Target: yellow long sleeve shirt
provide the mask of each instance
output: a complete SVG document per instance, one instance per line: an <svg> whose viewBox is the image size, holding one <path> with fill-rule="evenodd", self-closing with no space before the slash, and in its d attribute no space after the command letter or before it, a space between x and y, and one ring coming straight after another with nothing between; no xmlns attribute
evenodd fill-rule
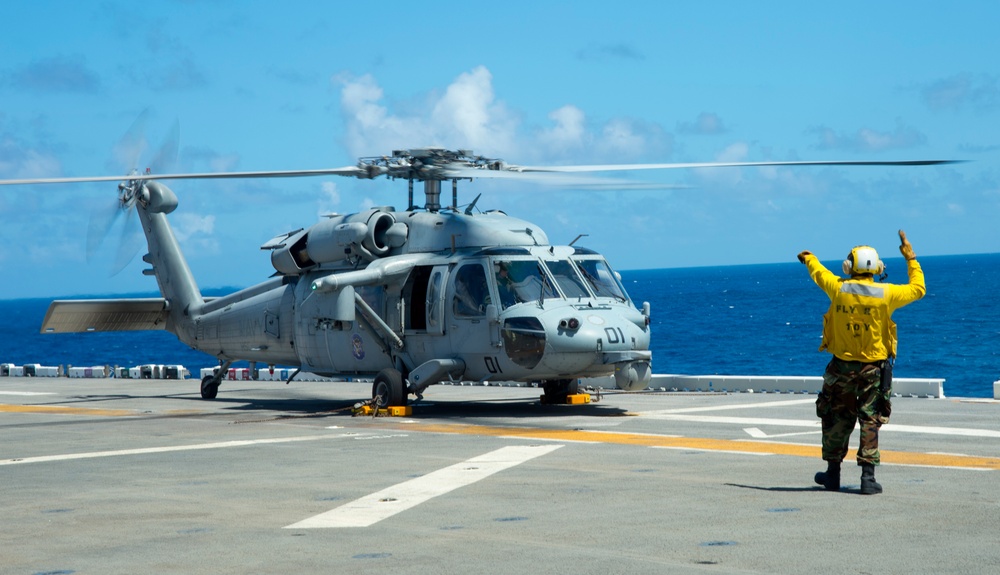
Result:
<svg viewBox="0 0 1000 575"><path fill-rule="evenodd" d="M831 301L830 307L824 316L823 340L819 350L828 352L845 361L876 362L896 355L896 326L891 317L893 311L923 297L926 291L922 269L915 259L907 261L909 283L905 285L875 283L871 277L841 278L824 267L815 256L810 254L805 261L812 279L827 294Z"/></svg>

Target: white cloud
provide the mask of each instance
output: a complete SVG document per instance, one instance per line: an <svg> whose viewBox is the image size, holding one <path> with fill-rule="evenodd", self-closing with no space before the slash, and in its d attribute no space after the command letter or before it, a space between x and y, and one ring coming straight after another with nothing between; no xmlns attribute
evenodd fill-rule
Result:
<svg viewBox="0 0 1000 575"><path fill-rule="evenodd" d="M175 233L179 241L184 241L196 234L212 234L214 230L215 216L213 215L200 216L196 214L182 213L174 216L175 226Z"/></svg>
<svg viewBox="0 0 1000 575"><path fill-rule="evenodd" d="M716 186L735 187L743 178L743 168L699 168L692 171L694 177L702 186ZM722 150L712 161L726 163L747 161L749 155L750 147L746 142L735 142Z"/></svg>
<svg viewBox="0 0 1000 575"><path fill-rule="evenodd" d="M574 150L588 143L589 139L586 130L586 120L584 112L574 105L565 105L548 114L548 118L553 121L553 126L542 130L539 135L539 140L541 144L558 151Z"/></svg>
<svg viewBox="0 0 1000 575"><path fill-rule="evenodd" d="M461 74L446 90L443 96L434 108L431 119L436 135L448 147L469 147L490 154L511 148L518 123L502 102L496 102L492 84L492 75L485 67L479 66L470 72Z"/></svg>
<svg viewBox="0 0 1000 575"><path fill-rule="evenodd" d="M357 78L339 74L332 79L341 85L341 110L345 120L346 145L353 156L381 155L405 147L439 146L454 149L472 149L475 153L503 158L513 163L523 164L540 162L585 163L620 161L638 161L647 156L662 161L672 150L672 137L658 124L614 117L601 125L590 127L583 110L572 104L564 104L547 115L552 124L535 128L523 126L520 114L495 97L492 74L485 66L460 74L441 94L428 94L421 112L406 114L397 113L384 103L385 93L370 74Z"/></svg>
<svg viewBox="0 0 1000 575"><path fill-rule="evenodd" d="M318 214L320 217L336 213L341 200L336 182L321 182L321 195L318 201Z"/></svg>
<svg viewBox="0 0 1000 575"><path fill-rule="evenodd" d="M7 134L0 136L0 177L13 179L50 177L61 172L60 162L54 156L31 147L26 143L18 140Z"/></svg>

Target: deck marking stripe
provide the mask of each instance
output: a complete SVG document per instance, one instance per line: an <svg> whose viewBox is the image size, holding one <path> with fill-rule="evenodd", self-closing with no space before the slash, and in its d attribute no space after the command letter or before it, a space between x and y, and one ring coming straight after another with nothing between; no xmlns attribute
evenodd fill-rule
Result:
<svg viewBox="0 0 1000 575"><path fill-rule="evenodd" d="M821 427L819 419L806 420L746 417L672 414L660 412L651 412L650 414L644 413L639 415L653 419L707 423L750 425L770 425L792 427L802 427L817 428ZM918 433L937 435L948 435L972 437L1000 438L1000 431L986 429L903 425L892 423L888 423L881 428L880 432L895 432Z"/></svg>
<svg viewBox="0 0 1000 575"><path fill-rule="evenodd" d="M475 435L541 440L561 440L569 442L585 442L655 447L674 447L694 450L745 453L764 453L821 459L820 445L806 445L753 440L731 440L707 438L662 436L601 431L490 427L486 426L445 424L429 424L416 427L408 426L407 430L441 433ZM885 464L913 465L951 468L1000 470L1000 458L994 457L968 456L881 450L881 462Z"/></svg>
<svg viewBox="0 0 1000 575"><path fill-rule="evenodd" d="M48 414L73 415L111 416L113 417L146 415L143 412L131 410L113 409L91 408L39 405L28 405L0 404L0 412Z"/></svg>
<svg viewBox="0 0 1000 575"><path fill-rule="evenodd" d="M398 484L358 499L326 512L285 527L288 529L367 527L403 511L456 489L479 481L498 472L515 466L558 449L562 445L546 445L542 446L508 446L465 461Z"/></svg>
<svg viewBox="0 0 1000 575"><path fill-rule="evenodd" d="M344 437L340 435L321 435L251 440L241 440L201 444L147 448L55 455L19 458L0 460L0 466L33 463L97 458L119 456L213 449L305 441Z"/></svg>
<svg viewBox="0 0 1000 575"><path fill-rule="evenodd" d="M54 392L44 392L22 391L0 391L0 395L28 396L53 395L57 394Z"/></svg>
<svg viewBox="0 0 1000 575"><path fill-rule="evenodd" d="M729 405L709 406L663 410L644 412L639 414L645 416L648 415L671 414L732 410L758 408L765 407L785 407L802 404L815 403L816 399L812 398L763 402Z"/></svg>

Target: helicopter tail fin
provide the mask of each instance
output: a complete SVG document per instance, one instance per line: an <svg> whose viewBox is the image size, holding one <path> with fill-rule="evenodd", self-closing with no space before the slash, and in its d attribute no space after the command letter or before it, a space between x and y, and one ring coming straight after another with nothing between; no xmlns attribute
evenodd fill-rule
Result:
<svg viewBox="0 0 1000 575"><path fill-rule="evenodd" d="M153 267L143 273L155 276L161 293L166 301L170 319L167 328L184 341L188 341L187 332L193 332L193 317L197 315L204 304L204 300L181 250L166 216L177 207L177 197L166 185L153 181L145 183L142 201L135 204L147 240L148 252L142 259Z"/></svg>

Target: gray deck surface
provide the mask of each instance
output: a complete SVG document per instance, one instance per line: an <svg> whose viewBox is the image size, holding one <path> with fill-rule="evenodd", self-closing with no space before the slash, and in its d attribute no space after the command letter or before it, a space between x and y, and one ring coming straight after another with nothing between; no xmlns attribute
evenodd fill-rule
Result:
<svg viewBox="0 0 1000 575"><path fill-rule="evenodd" d="M882 429L883 464L876 473L886 492L873 497L858 494L860 469L847 461L842 492L830 494L812 483L814 473L825 468L819 456L819 429L810 394L609 394L588 405L540 406L536 388L433 386L410 418L351 417L351 405L369 396L370 384L224 382L217 400L200 400L196 381L155 381L0 378L0 574L146 573L498 573L808 573L1000 573L1000 402L985 400L896 398L892 423ZM407 501L410 505L364 527L291 527L343 506L340 519L366 517ZM462 479L486 469L481 456L505 458L519 446L549 447L480 479Z"/></svg>

